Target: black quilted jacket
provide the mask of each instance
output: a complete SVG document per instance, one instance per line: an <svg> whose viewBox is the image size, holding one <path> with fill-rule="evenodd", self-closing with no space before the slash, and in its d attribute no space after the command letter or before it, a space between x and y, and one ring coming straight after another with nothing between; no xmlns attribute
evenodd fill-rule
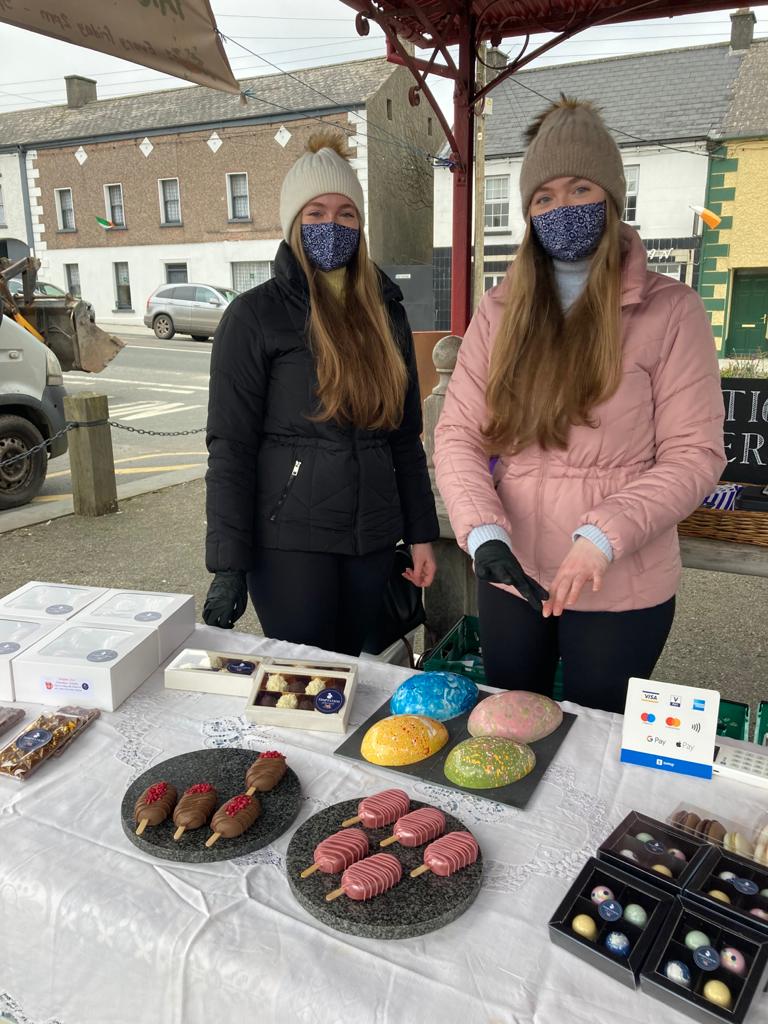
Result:
<svg viewBox="0 0 768 1024"><path fill-rule="evenodd" d="M276 257L275 278L235 298L224 315L213 342L207 432L208 460L206 565L210 571L253 568L260 547L351 555L368 553L404 542L430 542L439 536L435 507L421 441L422 417L412 337L398 287L382 274L382 291L394 333L407 363L409 379L402 423L395 431L367 431L309 419L317 408L315 364L307 340L308 284L289 247L283 242Z"/></svg>

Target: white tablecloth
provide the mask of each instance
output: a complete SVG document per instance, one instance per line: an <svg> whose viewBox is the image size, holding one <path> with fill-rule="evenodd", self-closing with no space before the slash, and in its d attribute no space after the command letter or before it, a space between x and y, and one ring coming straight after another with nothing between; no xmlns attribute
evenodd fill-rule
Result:
<svg viewBox="0 0 768 1024"><path fill-rule="evenodd" d="M228 1021L291 1024L519 1024L682 1022L687 1019L645 995L625 988L549 942L547 921L585 860L630 809L663 818L682 801L749 823L755 819L761 790L719 780L710 783L619 764L620 717L564 705L579 717L525 812L409 779L396 782L390 772L331 756L340 736L256 726L240 715L241 699L164 689L159 671L116 712L104 714L62 757L23 784L0 778L0 1011L22 1024L217 1024ZM119 810L124 790L139 773L170 756L198 748L230 745L282 749L301 781L304 798L299 823L323 806L402 782L413 797L443 807L463 820L481 842L485 867L483 890L469 911L446 929L412 940L379 942L335 933L308 915L293 899L283 869L291 830L272 846L236 861L179 866L144 855L122 833ZM356 728L410 672L363 661L351 723ZM314 650L229 633L223 649L317 656ZM221 632L200 626L185 646L222 650ZM752 1010L751 1024L768 1023L766 998Z"/></svg>

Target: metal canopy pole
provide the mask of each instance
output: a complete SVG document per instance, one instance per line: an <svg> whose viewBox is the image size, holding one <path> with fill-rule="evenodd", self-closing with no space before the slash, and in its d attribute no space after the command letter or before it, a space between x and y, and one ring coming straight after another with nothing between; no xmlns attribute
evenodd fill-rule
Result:
<svg viewBox="0 0 768 1024"><path fill-rule="evenodd" d="M465 25L459 45L458 70L454 93L454 136L456 144L456 165L453 170L452 249L451 334L462 336L469 322L471 313L471 263L474 178L473 174L475 127L475 110L473 101L476 49L474 18ZM484 259L481 253L475 255L477 259Z"/></svg>

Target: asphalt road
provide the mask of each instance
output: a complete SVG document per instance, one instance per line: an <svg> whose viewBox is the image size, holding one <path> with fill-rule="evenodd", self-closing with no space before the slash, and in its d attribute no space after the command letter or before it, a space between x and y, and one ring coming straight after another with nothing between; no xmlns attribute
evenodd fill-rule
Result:
<svg viewBox="0 0 768 1024"><path fill-rule="evenodd" d="M97 375L75 372L64 374L65 387L70 394L98 393L108 395L110 418L135 429L171 432L196 429L205 426L211 344L177 337L168 342L159 342L149 330L145 335L134 333L121 335L127 345L102 373ZM205 464L204 433L183 437L157 437L113 428L112 439L117 483L151 477L162 483L163 473ZM51 461L45 485L35 502L48 502L70 495L72 491L68 455Z"/></svg>

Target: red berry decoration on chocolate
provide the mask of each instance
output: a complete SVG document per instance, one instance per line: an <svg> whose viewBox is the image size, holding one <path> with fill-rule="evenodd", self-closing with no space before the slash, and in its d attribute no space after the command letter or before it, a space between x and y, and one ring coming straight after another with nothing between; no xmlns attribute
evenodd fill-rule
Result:
<svg viewBox="0 0 768 1024"><path fill-rule="evenodd" d="M226 814L230 816L234 816L240 811L247 807L252 802L250 797L246 796L244 793L238 796L233 798L227 803L223 809Z"/></svg>
<svg viewBox="0 0 768 1024"><path fill-rule="evenodd" d="M144 802L148 804L153 803L163 798L166 794L168 790L168 782L161 781L149 787L146 792L144 798Z"/></svg>
<svg viewBox="0 0 768 1024"><path fill-rule="evenodd" d="M200 783L190 786L185 792L189 794L202 793L208 793L213 791L214 787L209 783Z"/></svg>

